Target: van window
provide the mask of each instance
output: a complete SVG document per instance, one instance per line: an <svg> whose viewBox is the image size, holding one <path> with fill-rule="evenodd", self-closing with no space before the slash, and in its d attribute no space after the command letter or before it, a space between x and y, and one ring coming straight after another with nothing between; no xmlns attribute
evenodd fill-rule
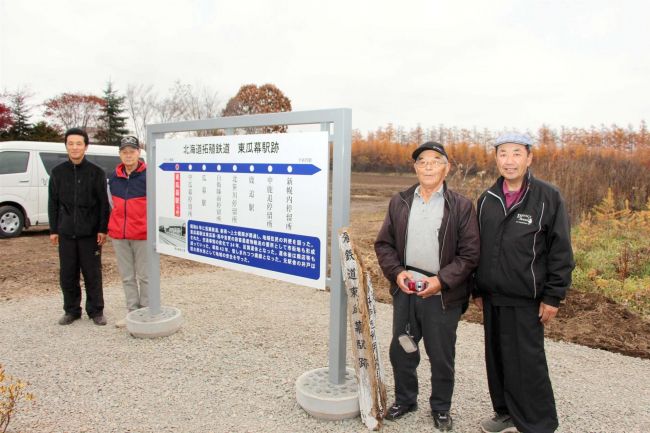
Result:
<svg viewBox="0 0 650 433"><path fill-rule="evenodd" d="M105 171L107 179L112 174L116 167L121 161L119 156L102 155L88 155L87 153L86 157L89 161L97 165Z"/></svg>
<svg viewBox="0 0 650 433"><path fill-rule="evenodd" d="M29 152L17 151L4 151L0 153L0 174L7 174L26 173L29 159Z"/></svg>
<svg viewBox="0 0 650 433"><path fill-rule="evenodd" d="M51 174L51 172L54 167L68 160L67 153L52 153L40 152L40 157L49 177Z"/></svg>

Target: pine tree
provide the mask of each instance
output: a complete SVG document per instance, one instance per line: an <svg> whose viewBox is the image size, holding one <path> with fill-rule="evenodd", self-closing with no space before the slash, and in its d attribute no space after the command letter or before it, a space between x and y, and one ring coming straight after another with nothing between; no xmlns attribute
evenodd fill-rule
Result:
<svg viewBox="0 0 650 433"><path fill-rule="evenodd" d="M611 187L609 187L606 195L598 205L594 206L593 211L594 216L597 221L611 221L616 219L618 215L618 212L613 191Z"/></svg>
<svg viewBox="0 0 650 433"><path fill-rule="evenodd" d="M125 110L124 106L125 96L119 96L112 86L112 84L109 80L107 87L104 91L104 98L105 104L102 108L102 113L99 117L99 126L96 134L96 138L99 144L106 145L111 145L118 146L122 136L128 134L128 130L125 126L127 117L122 115Z"/></svg>
<svg viewBox="0 0 650 433"><path fill-rule="evenodd" d="M35 124L31 130L30 133L29 139L33 141L54 142L64 142L64 137L59 128L55 126L50 125L45 121L40 121Z"/></svg>
<svg viewBox="0 0 650 433"><path fill-rule="evenodd" d="M8 140L18 140L22 141L29 140L32 127L29 121L31 116L29 113L29 108L26 103L27 96L23 91L18 91L10 96L10 103L11 115L13 123L5 135Z"/></svg>

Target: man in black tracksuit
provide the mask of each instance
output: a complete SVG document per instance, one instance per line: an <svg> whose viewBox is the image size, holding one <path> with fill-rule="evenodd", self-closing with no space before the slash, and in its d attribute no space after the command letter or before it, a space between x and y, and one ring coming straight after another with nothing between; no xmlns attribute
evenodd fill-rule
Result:
<svg viewBox="0 0 650 433"><path fill-rule="evenodd" d="M62 325L68 325L81 317L81 303L80 270L83 275L86 289L86 312L96 325L105 325L101 265L101 248L106 239L109 209L105 171L85 159L85 155L88 145L88 135L82 129L72 128L65 132L65 144L69 159L52 169L49 184L48 213L49 217L51 243L59 246L60 272L60 283L63 294L65 315L58 322Z"/></svg>
<svg viewBox="0 0 650 433"><path fill-rule="evenodd" d="M486 363L489 389L495 416L482 422L481 427L484 432L507 432L542 433L553 432L558 426L557 413L544 350L544 325L554 317L571 283L571 274L574 267L569 220L562 197L556 187L533 177L528 168L532 161L532 140L527 135L505 134L496 140L496 162L501 175L495 184L480 196L477 206L481 244L479 265L475 274L475 287L473 293L476 304L483 309L484 319Z"/></svg>

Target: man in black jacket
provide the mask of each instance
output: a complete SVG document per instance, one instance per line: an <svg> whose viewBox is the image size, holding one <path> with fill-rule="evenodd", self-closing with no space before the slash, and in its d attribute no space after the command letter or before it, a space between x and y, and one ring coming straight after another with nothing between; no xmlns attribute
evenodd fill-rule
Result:
<svg viewBox="0 0 650 433"><path fill-rule="evenodd" d="M390 202L388 212L375 242L375 249L380 267L390 283L393 297L393 337L390 348L390 357L395 379L395 403L387 410L386 419L394 420L417 408L418 383L416 370L420 360L418 343L422 338L431 366L431 394L429 401L435 427L443 431L452 430L452 419L449 413L454 384L454 368L456 332L459 319L469 299L468 279L478 263L479 243L476 215L471 201L448 189L444 180L450 169L446 152L441 144L428 141L416 149L412 155L419 183L393 197Z"/></svg>
<svg viewBox="0 0 650 433"><path fill-rule="evenodd" d="M504 134L495 141L497 167L501 175L493 186L480 196L477 207L480 228L481 252L479 264L475 276L474 301L483 310L484 320L486 365L489 389L495 416L481 422L482 431L487 433L506 432L545 433L554 431L558 426L557 413L544 350L544 325L554 318L570 284L574 262L571 244L569 220L562 197L556 187L533 177L529 170L532 160L532 140L528 135Z"/></svg>
<svg viewBox="0 0 650 433"><path fill-rule="evenodd" d="M51 244L59 246L60 272L60 283L63 294L65 315L57 322L61 325L68 325L81 317L81 303L80 270L83 275L86 289L86 312L96 325L106 325L106 320L103 314L104 307L101 264L101 248L106 239L109 209L105 171L85 159L85 155L88 145L88 135L82 129L72 128L65 132L65 144L69 159L55 167L50 175L48 209Z"/></svg>

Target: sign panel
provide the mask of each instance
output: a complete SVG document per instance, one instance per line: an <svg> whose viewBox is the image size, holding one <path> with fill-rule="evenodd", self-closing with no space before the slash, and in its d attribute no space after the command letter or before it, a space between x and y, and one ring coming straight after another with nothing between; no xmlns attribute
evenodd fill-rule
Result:
<svg viewBox="0 0 650 433"><path fill-rule="evenodd" d="M328 158L328 132L306 132L303 133L247 135L161 139L156 141L156 190L157 252L278 279L321 289L325 287L327 248Z"/></svg>

